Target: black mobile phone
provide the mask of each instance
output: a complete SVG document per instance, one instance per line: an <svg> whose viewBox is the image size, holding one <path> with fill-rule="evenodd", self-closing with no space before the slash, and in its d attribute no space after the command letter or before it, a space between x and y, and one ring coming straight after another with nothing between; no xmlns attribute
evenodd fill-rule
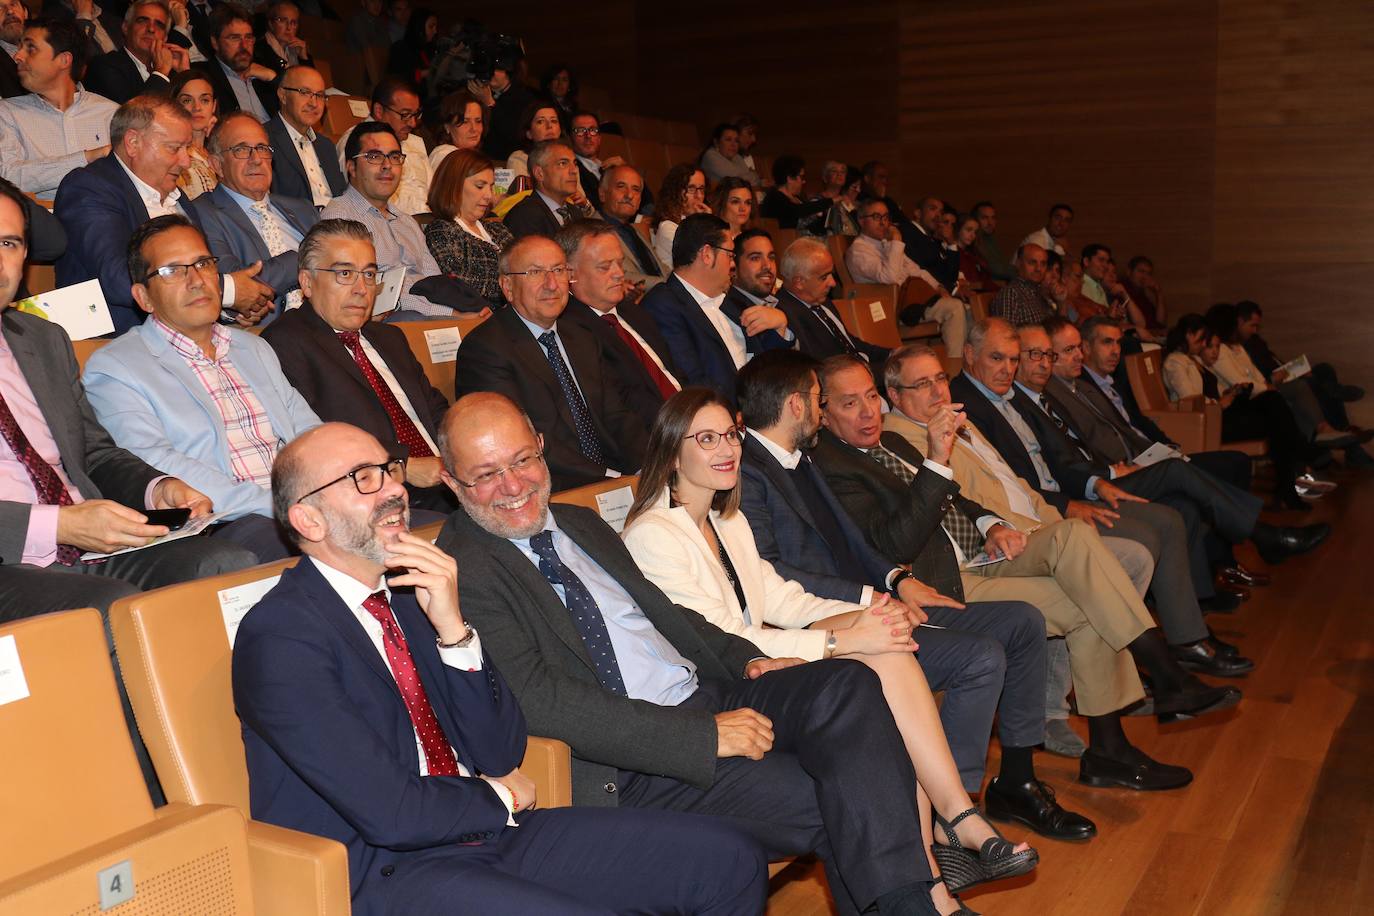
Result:
<svg viewBox="0 0 1374 916"><path fill-rule="evenodd" d="M147 524L164 526L173 531L181 529L190 517L191 510L187 508L175 508L173 509L152 510L144 511L147 518Z"/></svg>

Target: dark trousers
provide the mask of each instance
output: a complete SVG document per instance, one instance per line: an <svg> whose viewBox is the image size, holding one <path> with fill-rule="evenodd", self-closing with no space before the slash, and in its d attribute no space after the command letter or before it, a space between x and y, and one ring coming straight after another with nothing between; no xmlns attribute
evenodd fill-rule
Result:
<svg viewBox="0 0 1374 916"><path fill-rule="evenodd" d="M718 819L666 811L565 808L519 815L519 828L503 830L497 842L473 846L450 846L401 861L387 877L371 877L362 893L386 899L379 911L400 914L453 913L494 913L527 916L639 913L689 913L731 916L762 913L766 903L768 872L760 846L733 826Z"/></svg>
<svg viewBox="0 0 1374 916"><path fill-rule="evenodd" d="M1222 411L1222 442L1252 439L1265 439L1268 444L1268 453L1274 465L1277 492L1282 494L1293 490L1293 482L1299 471L1300 465L1309 458L1309 447L1288 404L1278 392L1269 390L1248 398L1238 399Z"/></svg>
<svg viewBox="0 0 1374 916"><path fill-rule="evenodd" d="M756 839L772 860L815 852L824 862L832 895L841 914L858 914L885 893L932 879L923 848L916 807L916 777L901 737L884 700L877 675L858 661L838 659L795 666L751 680L704 684L682 706L716 712L749 707L772 721L774 748L759 761L739 758L718 759L714 783L706 790L666 777L622 771L620 807L658 808L722 816Z"/></svg>
<svg viewBox="0 0 1374 916"><path fill-rule="evenodd" d="M927 607L928 623L948 629L919 628L913 635L919 646L917 655L932 689L945 691L939 715L965 790L976 793L982 783L993 716L996 712L1000 742L1007 747L1030 747L1044 742L1047 638L1044 617L1035 607L1024 602L971 602L963 609Z"/></svg>
<svg viewBox="0 0 1374 916"><path fill-rule="evenodd" d="M1132 494L1174 506L1185 502L1196 508L1201 518L1229 542L1238 543L1249 538L1253 531L1263 504L1259 497L1212 474L1192 461L1170 460L1142 469L1116 481L1118 485Z"/></svg>

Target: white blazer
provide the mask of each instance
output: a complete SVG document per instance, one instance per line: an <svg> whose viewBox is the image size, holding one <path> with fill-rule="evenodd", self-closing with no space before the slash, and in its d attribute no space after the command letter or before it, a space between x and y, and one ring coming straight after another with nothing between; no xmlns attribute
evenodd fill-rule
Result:
<svg viewBox="0 0 1374 916"><path fill-rule="evenodd" d="M709 515L738 575L748 605L751 623L747 626L735 592L716 554L683 507L669 507L666 490L655 504L626 527L621 536L644 575L677 604L696 611L716 627L749 640L772 657L797 657L810 661L824 658L825 631L803 629L813 621L859 609L858 605L811 595L796 581L782 578L759 554L751 528L741 512L725 519L713 510ZM780 629L764 628L764 622Z"/></svg>

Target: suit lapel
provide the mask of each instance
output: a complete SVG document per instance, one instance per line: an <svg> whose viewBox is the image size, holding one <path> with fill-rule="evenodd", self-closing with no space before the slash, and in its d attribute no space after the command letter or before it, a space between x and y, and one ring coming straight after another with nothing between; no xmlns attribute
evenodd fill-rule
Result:
<svg viewBox="0 0 1374 916"><path fill-rule="evenodd" d="M698 337L708 342L717 352L718 357L733 371L734 361L728 348L713 324L706 316L703 309L674 273L667 282L677 298L688 321L695 326Z"/></svg>
<svg viewBox="0 0 1374 916"><path fill-rule="evenodd" d="M56 444L63 464L74 484L77 480L72 472L78 470L85 476L85 463L82 419L68 396L71 391L70 380L58 378L53 371L55 366L50 354L40 353L37 348L35 335L25 333L18 320L11 320L7 309L4 315L3 330L6 342L9 346Z"/></svg>
<svg viewBox="0 0 1374 916"><path fill-rule="evenodd" d="M287 165L304 183L309 188L309 182L304 165L297 148L279 115L272 120L268 122L270 132L273 136L275 153L277 158L274 162L274 168L280 168L282 164Z"/></svg>
<svg viewBox="0 0 1374 916"><path fill-rule="evenodd" d="M375 393L367 381L358 365L331 327L314 311L313 306L303 303L303 307L299 310L300 318L319 349L330 363L347 375L360 387L360 396L375 397ZM363 336L369 338L368 330L371 322L362 329Z"/></svg>
<svg viewBox="0 0 1374 916"><path fill-rule="evenodd" d="M255 260L268 261L271 256L257 227L243 210L228 194L221 185L211 192L211 202L220 211L224 218L236 226L244 238L253 248L256 256L249 261Z"/></svg>
<svg viewBox="0 0 1374 916"><path fill-rule="evenodd" d="M767 477L770 483L781 495L790 508L814 531L820 530L805 501L801 496L789 474L766 448L761 443L757 443L751 435L745 442L745 459ZM807 459L803 457L803 462L807 464Z"/></svg>
<svg viewBox="0 0 1374 916"><path fill-rule="evenodd" d="M139 334L144 345L154 360L175 378L177 382L189 393L205 412L210 422L210 428L215 430L216 441L220 444L223 433L223 423L217 407L210 395L180 354L176 353L169 342L150 319L133 329L132 333Z"/></svg>
<svg viewBox="0 0 1374 916"><path fill-rule="evenodd" d="M285 572L282 576L301 577L301 586L314 600L311 610L325 619L328 623L360 657L364 664L394 692L398 703L404 704L394 677L359 621L315 566L312 560L302 559L294 568Z"/></svg>

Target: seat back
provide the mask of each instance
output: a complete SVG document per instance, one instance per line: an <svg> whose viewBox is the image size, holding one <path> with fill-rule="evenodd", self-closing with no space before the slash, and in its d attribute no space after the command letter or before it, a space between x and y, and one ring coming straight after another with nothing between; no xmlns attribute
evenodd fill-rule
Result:
<svg viewBox="0 0 1374 916"><path fill-rule="evenodd" d="M398 322L394 326L402 330L413 353L421 365L431 384L452 402L455 397L456 360L456 347L459 341L486 319L473 316Z"/></svg>
<svg viewBox="0 0 1374 916"><path fill-rule="evenodd" d="M897 286L889 284L852 284L845 287L845 297L834 299L833 304L839 312L847 332L869 343L891 349L900 346L902 342L897 321Z"/></svg>
<svg viewBox="0 0 1374 916"><path fill-rule="evenodd" d="M596 482L580 487L553 493L551 501L563 504L581 506L595 511L617 532L622 530L627 512L636 494L639 480L638 475L629 475Z"/></svg>
<svg viewBox="0 0 1374 916"><path fill-rule="evenodd" d="M30 617L0 626L0 730L4 750L0 752L0 813L0 883L152 821L154 814L126 727L100 614L91 608Z"/></svg>
<svg viewBox="0 0 1374 916"><path fill-rule="evenodd" d="M84 370L85 365L91 355L110 341L109 339L95 338L91 339L72 341L74 353L80 370Z"/></svg>
<svg viewBox="0 0 1374 916"><path fill-rule="evenodd" d="M55 266L48 264L31 264L26 264L24 276L25 285L28 295L35 295L52 291L56 288L55 271Z"/></svg>
<svg viewBox="0 0 1374 916"><path fill-rule="evenodd" d="M826 237L826 245L834 264L834 268L841 287L846 290L854 286L855 282L847 266L845 257L853 241L853 237L837 234ZM780 258L783 249L779 249L778 253Z"/></svg>
<svg viewBox="0 0 1374 916"><path fill-rule="evenodd" d="M293 559L141 593L115 602L109 613L124 680L139 728L168 799L193 804L227 804L249 811L248 779L240 725L233 706L231 674L231 645L225 620L228 614L236 625L242 614L267 591L284 570L296 564Z"/></svg>
<svg viewBox="0 0 1374 916"><path fill-rule="evenodd" d="M336 140L352 127L366 119L370 111L368 99L359 96L329 95L326 99L326 106L321 125L324 133Z"/></svg>
<svg viewBox="0 0 1374 916"><path fill-rule="evenodd" d="M1156 411L1173 409L1163 383L1161 350L1151 350L1139 353L1125 355L1127 375L1134 395L1142 411Z"/></svg>

